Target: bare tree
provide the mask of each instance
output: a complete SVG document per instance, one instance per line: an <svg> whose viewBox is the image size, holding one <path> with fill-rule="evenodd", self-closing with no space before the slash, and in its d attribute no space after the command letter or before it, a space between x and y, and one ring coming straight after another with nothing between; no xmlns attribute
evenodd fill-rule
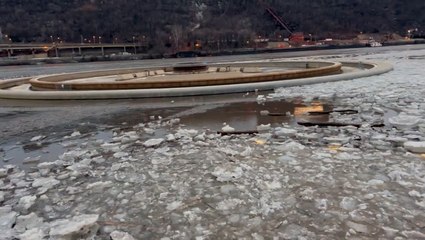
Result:
<svg viewBox="0 0 425 240"><path fill-rule="evenodd" d="M183 27L180 25L172 25L171 28L171 33L173 40L175 49L178 50L182 41L183 35Z"/></svg>

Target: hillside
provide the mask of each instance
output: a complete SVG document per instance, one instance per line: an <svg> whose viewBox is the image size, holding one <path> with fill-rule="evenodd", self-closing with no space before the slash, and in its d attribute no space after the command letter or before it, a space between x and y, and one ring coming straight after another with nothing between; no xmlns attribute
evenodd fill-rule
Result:
<svg viewBox="0 0 425 240"><path fill-rule="evenodd" d="M264 6L256 0L124 0L117 1L109 0L38 0L34 1L22 0L0 0L0 26L4 32L11 36L14 42L45 42L61 40L77 42L84 41L122 42L143 41L147 44L166 46L180 46L196 39L213 42L219 39L241 45L256 35L269 36L286 35L285 31L279 28L274 20L265 10ZM408 28L425 28L425 0L384 0L376 1L354 0L322 0L308 1L286 0L269 0L265 3L272 7L291 27L295 31L299 31L319 37L355 34L361 32L396 32L404 35Z"/></svg>

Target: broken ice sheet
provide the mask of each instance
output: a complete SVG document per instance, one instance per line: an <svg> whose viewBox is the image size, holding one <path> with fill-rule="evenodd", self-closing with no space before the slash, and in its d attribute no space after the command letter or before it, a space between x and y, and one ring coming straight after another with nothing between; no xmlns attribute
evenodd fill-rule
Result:
<svg viewBox="0 0 425 240"><path fill-rule="evenodd" d="M118 238L175 239L197 238L212 239L241 238L270 239L274 238L337 239L343 237L357 239L420 239L425 224L423 220L424 196L424 158L411 150L419 151L424 137L424 82L421 76L425 75L422 61L405 59L406 53L392 52L366 56L389 61L398 67L395 71L375 77L356 80L279 89L267 96L259 97L260 102L273 98L298 99L330 101L335 109L359 109L359 117L332 114L333 120L354 120L368 123L374 120L402 115L420 117L418 123L404 128L394 127L388 123L384 128L359 127L321 128L292 125L259 123L254 126L265 125L265 134L253 136L221 136L206 130L194 130L187 122L185 126L176 121L156 119L150 121L117 126L113 131L114 136L107 140L95 141L88 135L74 136L80 140L62 142L67 151L51 163L41 163L32 171L22 171L18 167L6 165L0 168L0 204L0 216L6 224L0 226L3 235L23 239L29 236L49 238L74 236L89 238L95 236L100 239ZM32 229L22 229L23 221ZM413 53L425 55L425 49ZM388 108L395 112L388 115ZM354 56L365 60L365 56ZM151 139L150 144L142 145Z"/></svg>

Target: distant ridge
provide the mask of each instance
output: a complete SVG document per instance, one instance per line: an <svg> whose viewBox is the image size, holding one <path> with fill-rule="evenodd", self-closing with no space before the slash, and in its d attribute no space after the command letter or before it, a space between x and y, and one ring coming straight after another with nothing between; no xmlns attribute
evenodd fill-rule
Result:
<svg viewBox="0 0 425 240"><path fill-rule="evenodd" d="M143 41L147 46L154 47L154 45L169 47L178 45L179 48L196 39L213 42L222 39L238 44L257 35L285 37L285 31L279 27L257 0L122 0L118 1L106 0L36 0L32 1L22 0L0 0L0 25L4 34L8 34L14 42L48 42L52 41L85 42L120 42ZM292 29L319 37L337 36L346 37L360 32L377 33L395 32L404 35L409 28L425 28L425 0L389 0L371 1L349 0L332 0L310 1L288 0L282 1L270 0L264 2L273 8L276 13L284 19Z"/></svg>

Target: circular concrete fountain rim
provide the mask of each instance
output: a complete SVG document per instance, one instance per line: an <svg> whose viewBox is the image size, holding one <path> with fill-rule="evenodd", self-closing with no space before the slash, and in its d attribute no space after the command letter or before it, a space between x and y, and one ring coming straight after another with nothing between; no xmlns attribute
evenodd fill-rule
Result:
<svg viewBox="0 0 425 240"><path fill-rule="evenodd" d="M183 74L178 70L179 79L173 79L170 75L166 75L162 78L137 80L131 81L100 81L72 82L75 80L86 79L116 75L136 75L140 73L144 76L150 78L150 72L156 72L160 69L168 73L168 67L123 69L88 72L81 72L65 74L60 74L36 77L29 81L33 90L60 90L65 91L86 90L113 90L136 89L178 88L189 87L211 86L248 83L293 79L312 77L340 73L342 64L338 62L320 61L277 61L275 62L233 63L221 64L214 64L209 66L222 70L216 73L198 72L196 67L193 71L188 71ZM250 67L254 67L258 68L265 67L276 67L281 71L248 73L243 70ZM297 69L290 71L286 70L288 67ZM231 71L238 68L239 72Z"/></svg>
<svg viewBox="0 0 425 240"><path fill-rule="evenodd" d="M392 65L384 62L351 62L342 62L342 66L353 67L358 67L362 70L334 75L304 78L289 80L279 80L275 81L224 85L179 88L145 89L117 90L87 91L30 91L29 89L21 90L11 90L3 89L15 85L27 83L30 78L11 80L0 82L0 98L8 99L53 100L85 100L108 99L152 98L157 97L170 97L191 96L208 95L223 94L243 92L250 92L258 90L270 90L281 87L287 87L304 85L338 81L349 80L382 74L393 70ZM219 64L224 66L225 64Z"/></svg>

